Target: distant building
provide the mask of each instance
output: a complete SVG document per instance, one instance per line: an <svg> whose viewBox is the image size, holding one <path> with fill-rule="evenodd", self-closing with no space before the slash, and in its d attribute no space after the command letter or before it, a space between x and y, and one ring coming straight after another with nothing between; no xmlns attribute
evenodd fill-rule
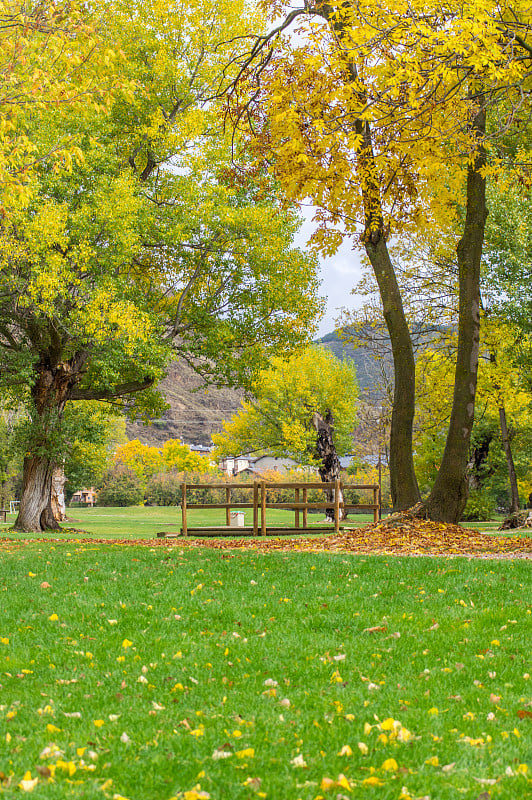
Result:
<svg viewBox="0 0 532 800"><path fill-rule="evenodd" d="M293 469L302 468L301 464L290 458L280 457L267 454L255 457L244 456L228 457L223 458L218 464L219 468L229 476L235 476L240 474L260 476L267 471L275 471L284 474Z"/></svg>
<svg viewBox="0 0 532 800"><path fill-rule="evenodd" d="M300 467L301 465L291 458L286 458L269 455L264 455L250 460L250 465L241 471L245 473L259 476L267 471L275 471L284 474L293 469Z"/></svg>
<svg viewBox="0 0 532 800"><path fill-rule="evenodd" d="M73 494L70 502L78 503L92 507L96 503L97 497L97 493L93 487L89 489L82 489L77 491Z"/></svg>
<svg viewBox="0 0 532 800"><path fill-rule="evenodd" d="M191 451L199 454L206 455L210 454L213 448L205 445L197 444L185 444Z"/></svg>
<svg viewBox="0 0 532 800"><path fill-rule="evenodd" d="M248 457L244 456L239 456L235 457L224 457L218 464L219 468L228 476L234 476L240 474L241 472L249 467L252 460Z"/></svg>

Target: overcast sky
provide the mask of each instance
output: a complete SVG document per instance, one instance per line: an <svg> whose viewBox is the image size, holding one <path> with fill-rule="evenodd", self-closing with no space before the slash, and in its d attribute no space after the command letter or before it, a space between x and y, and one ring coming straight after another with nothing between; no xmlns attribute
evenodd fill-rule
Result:
<svg viewBox="0 0 532 800"><path fill-rule="evenodd" d="M350 244L346 242L333 257L327 258L320 256L320 272L322 281L320 294L326 298L327 304L324 316L319 325L318 336L323 336L335 329L335 321L339 316L341 308L354 308L357 304L357 298L350 293L361 276L360 255L358 249L352 250ZM312 209L302 209L305 221L296 239L297 246L304 248L316 224L311 221L313 213Z"/></svg>

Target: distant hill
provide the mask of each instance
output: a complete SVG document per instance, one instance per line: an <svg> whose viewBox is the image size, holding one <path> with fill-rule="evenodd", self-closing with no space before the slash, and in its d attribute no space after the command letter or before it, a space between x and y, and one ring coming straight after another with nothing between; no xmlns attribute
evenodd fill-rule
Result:
<svg viewBox="0 0 532 800"><path fill-rule="evenodd" d="M201 389L201 380L185 362L176 361L170 365L167 375L161 383L159 387L169 407L162 418L155 420L147 426L136 422L127 424L126 432L129 439L139 438L144 444L158 445L171 438L178 438L189 444L211 445L211 434L221 430L222 422L236 412L239 407L243 392L234 389L210 387L206 389Z"/></svg>
<svg viewBox="0 0 532 800"><path fill-rule="evenodd" d="M355 364L360 391L366 391L373 393L380 384L383 373L389 374L393 369L391 350L387 337L383 339L381 344L382 358L377 358L367 343L366 336L358 339L354 331L352 335L353 341L347 341L339 335L336 330L321 338L316 342L328 348L341 360L348 359Z"/></svg>
<svg viewBox="0 0 532 800"><path fill-rule="evenodd" d="M182 362L172 362L166 377L159 386L169 407L161 419L154 420L149 426L138 423L128 423L126 430L129 439L139 438L144 444L159 445L171 438L178 438L189 444L210 445L212 434L221 430L222 422L229 419L239 408L244 393L235 389L211 387L201 390L201 380L187 364ZM316 342L331 350L338 358L352 360L356 366L360 389L371 391L379 381L383 369L387 369L391 363L390 359L385 358L381 360L375 358L366 344L357 347L350 343L342 341L336 332L331 332Z"/></svg>

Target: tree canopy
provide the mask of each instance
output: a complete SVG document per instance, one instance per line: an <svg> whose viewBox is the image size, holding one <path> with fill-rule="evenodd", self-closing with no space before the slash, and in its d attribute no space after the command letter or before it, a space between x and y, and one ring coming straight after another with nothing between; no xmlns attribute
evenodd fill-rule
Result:
<svg viewBox="0 0 532 800"><path fill-rule="evenodd" d="M374 271L393 350L395 391L390 444L391 487L395 508L406 508L420 498L411 455L415 397L415 362L397 274L386 243L390 236L421 230L435 220L453 222L456 218L456 198L463 198L465 212L456 242L459 316L453 406L441 468L423 511L435 519L457 520L466 501L468 441L473 425L479 338L479 276L486 215L486 177L498 172L503 153L500 149L501 132L519 121L519 110L529 77L529 7L509 6L495 2L458 4L342 2L289 3L265 0L264 4L278 24L276 36L262 41L257 66L234 103L234 114L241 122L251 116L251 142L257 153L268 153L286 195L303 203L310 197L317 208L315 242L323 251L333 253L344 236L355 237L363 244ZM296 20L298 38L282 34Z"/></svg>
<svg viewBox="0 0 532 800"><path fill-rule="evenodd" d="M216 456L247 454L266 451L279 456L289 456L305 464L317 464L320 460L316 447L317 434L312 415L317 414L323 417L333 416L335 449L342 455L352 448L352 435L356 420L358 389L354 366L348 362L341 361L325 348L312 346L286 359L273 357L268 368L261 372L251 386L252 397L243 401L241 410L224 424L223 433L213 435Z"/></svg>
<svg viewBox="0 0 532 800"><path fill-rule="evenodd" d="M109 96L107 112L80 110L77 104L67 104L60 118L48 113L33 120L42 141L55 142L59 134L76 136L81 155L65 169L49 170L45 164L34 168L34 190L24 207L14 207L0 224L0 379L8 391L26 404L35 429L25 465L24 486L18 526L29 530L42 526L52 463L58 455L50 448L67 403L80 400L102 400L116 404L130 415L155 413L162 403L154 388L170 358L182 357L208 380L245 384L270 353L288 351L306 338L320 310L314 260L291 246L298 219L288 210L280 211L267 187L257 199L253 185L231 180L231 166L237 145L221 127L217 102L254 15L242 22L245 2L213 4L200 0L190 3L105 4L101 15L102 35L120 50L122 79Z"/></svg>

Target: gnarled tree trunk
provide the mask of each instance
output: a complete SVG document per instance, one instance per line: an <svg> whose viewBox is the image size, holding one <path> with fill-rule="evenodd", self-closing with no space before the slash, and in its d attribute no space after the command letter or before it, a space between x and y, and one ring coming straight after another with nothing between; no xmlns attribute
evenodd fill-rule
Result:
<svg viewBox="0 0 532 800"><path fill-rule="evenodd" d="M413 506L421 499L414 468L412 440L415 405L415 362L411 336L404 312L400 290L382 230L371 234L365 245L366 252L371 263L378 283L384 316L391 342L394 368L394 391L390 433L389 457L390 487L394 511L401 511Z"/></svg>
<svg viewBox="0 0 532 800"><path fill-rule="evenodd" d="M32 394L35 432L34 454L24 458L23 477L23 487L18 516L14 525L15 529L25 532L39 532L49 529L59 529L59 524L54 516L51 503L52 478L57 465L51 456L41 453L53 452L53 439L63 414L65 406L79 378L79 364L61 362L52 366L47 362L37 365L37 378L32 390Z"/></svg>
<svg viewBox="0 0 532 800"><path fill-rule="evenodd" d="M333 482L339 478L341 466L336 450L333 439L333 418L330 410L324 419L319 413L314 413L313 418L313 424L317 432L316 451L322 463L318 470L322 482L327 483ZM334 489L326 488L323 490L327 500L334 504ZM326 519L329 521L334 521L334 507L326 508ZM345 511L341 507L340 512L340 519L345 519L346 515ZM343 503L343 493L340 491L340 503Z"/></svg>
<svg viewBox="0 0 532 800"><path fill-rule="evenodd" d="M55 466L52 461L44 456L32 456L24 458L23 473L23 487L18 516L14 528L23 532L39 532L49 527L59 528L59 525L54 520L50 520L46 513L50 500L52 477Z"/></svg>

